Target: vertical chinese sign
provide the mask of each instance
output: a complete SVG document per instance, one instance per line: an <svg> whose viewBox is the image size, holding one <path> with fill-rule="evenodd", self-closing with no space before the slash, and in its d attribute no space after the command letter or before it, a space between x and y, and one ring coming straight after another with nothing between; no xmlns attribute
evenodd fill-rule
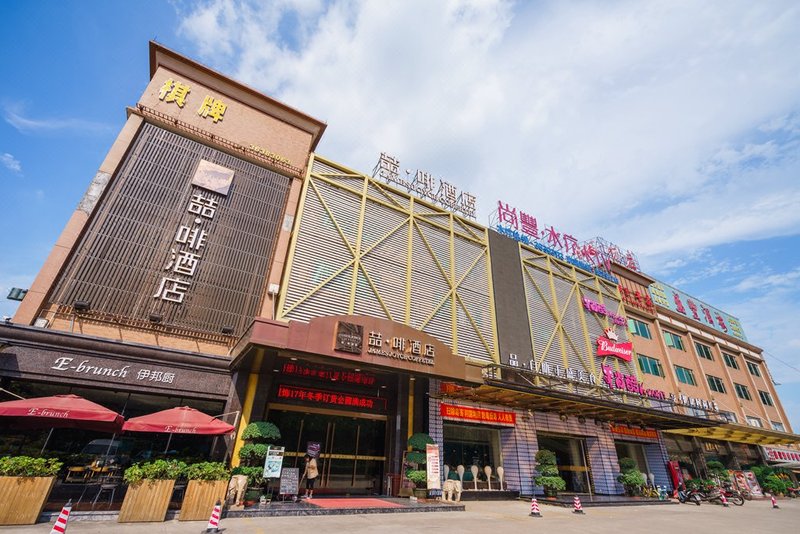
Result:
<svg viewBox="0 0 800 534"><path fill-rule="evenodd" d="M426 449L427 490L435 489L433 490L441 489L441 472L439 448L439 444L427 444Z"/></svg>
<svg viewBox="0 0 800 534"><path fill-rule="evenodd" d="M183 222L176 230L168 258L163 269L167 274L163 276L153 297L165 301L182 304L188 291L202 259L209 235L209 226L215 215L220 202L228 194L234 175L234 171L205 160L201 160L192 178L192 191Z"/></svg>

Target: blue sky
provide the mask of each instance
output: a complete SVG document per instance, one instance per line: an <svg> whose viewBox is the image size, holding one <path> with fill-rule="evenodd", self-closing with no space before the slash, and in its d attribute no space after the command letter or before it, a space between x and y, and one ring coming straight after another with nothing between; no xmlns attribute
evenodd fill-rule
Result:
<svg viewBox="0 0 800 534"><path fill-rule="evenodd" d="M500 199L584 240L600 235L636 252L646 272L740 319L750 341L762 347L795 430L800 430L800 165L800 9L795 2L586 1L582 2L424 1L373 2L296 0L254 1L11 1L4 3L7 23L0 37L5 56L0 87L0 183L4 200L0 238L0 291L29 286L125 120L125 107L134 104L148 81L148 40L153 39L329 123L318 153L368 173L383 150L400 158L402 168L423 169L477 195L478 221L486 224ZM12 316L17 304L0 299L0 314Z"/></svg>

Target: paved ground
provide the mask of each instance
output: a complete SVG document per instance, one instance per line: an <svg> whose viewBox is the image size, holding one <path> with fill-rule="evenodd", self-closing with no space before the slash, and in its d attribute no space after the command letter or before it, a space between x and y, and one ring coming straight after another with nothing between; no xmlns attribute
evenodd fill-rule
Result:
<svg viewBox="0 0 800 534"><path fill-rule="evenodd" d="M686 505L589 508L583 516L573 514L570 509L547 506L542 507L543 518L529 518L529 504L521 501L481 502L466 502L466 512L441 512L302 517L224 519L220 525L226 534L257 534L322 532L348 534L387 534L412 532L474 534L568 533L595 534L618 534L622 531L679 533L686 532L753 534L792 534L800 531L800 499L779 500L780 509L773 510L769 501L750 501L739 507L724 508L718 505ZM67 534L126 534L183 533L200 534L205 532L205 522L184 523L171 521L164 523L124 524L105 522L75 522L68 525ZM0 533L48 534L52 525L39 524L34 526L0 528Z"/></svg>

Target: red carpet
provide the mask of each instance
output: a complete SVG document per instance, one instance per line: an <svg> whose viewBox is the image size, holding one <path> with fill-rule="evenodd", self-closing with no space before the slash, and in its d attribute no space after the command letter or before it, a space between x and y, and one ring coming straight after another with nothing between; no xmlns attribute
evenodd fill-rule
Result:
<svg viewBox="0 0 800 534"><path fill-rule="evenodd" d="M311 504L324 508L392 508L405 507L401 504L387 501L375 498L315 498L305 501Z"/></svg>

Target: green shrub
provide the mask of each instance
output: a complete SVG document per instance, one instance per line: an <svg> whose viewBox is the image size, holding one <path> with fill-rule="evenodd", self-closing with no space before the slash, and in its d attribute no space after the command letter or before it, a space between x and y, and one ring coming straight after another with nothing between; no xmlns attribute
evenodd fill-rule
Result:
<svg viewBox="0 0 800 534"><path fill-rule="evenodd" d="M247 443L240 448L239 454L240 458L252 464L262 464L267 454L269 445L262 443Z"/></svg>
<svg viewBox="0 0 800 534"><path fill-rule="evenodd" d="M562 491L566 489L566 483L561 477L557 476L538 476L534 478L535 485L541 486L547 490Z"/></svg>
<svg viewBox="0 0 800 534"><path fill-rule="evenodd" d="M417 488L423 488L427 487L427 470L412 470L408 472L407 476L410 481L414 483Z"/></svg>
<svg viewBox="0 0 800 534"><path fill-rule="evenodd" d="M0 476L35 477L43 477L56 476L64 463L55 458L35 458L27 456L0 457Z"/></svg>
<svg viewBox="0 0 800 534"><path fill-rule="evenodd" d="M422 433L413 433L408 439L407 443L410 448L414 451L426 451L426 444L434 444L435 442L428 434Z"/></svg>
<svg viewBox="0 0 800 534"><path fill-rule="evenodd" d="M245 475L248 479L248 488L260 488L264 486L265 480L263 477L263 467L253 466L237 466L232 471L232 475Z"/></svg>
<svg viewBox="0 0 800 534"><path fill-rule="evenodd" d="M635 460L628 457L624 457L619 459L618 463L619 463L621 473L626 473L633 470L638 470L638 466Z"/></svg>
<svg viewBox="0 0 800 534"><path fill-rule="evenodd" d="M622 484L629 493L632 494L636 493L638 489L642 487L646 484L646 480L644 474L637 470L632 470L620 474L617 478L617 481Z"/></svg>
<svg viewBox="0 0 800 534"><path fill-rule="evenodd" d="M563 491L566 487L566 483L559 475L557 465L557 459L554 452L546 449L541 449L535 454L536 465L536 469L540 475L534 477L534 484L543 487L547 491Z"/></svg>
<svg viewBox="0 0 800 534"><path fill-rule="evenodd" d="M144 480L149 480L153 479L160 480L173 480L178 478L186 471L186 464L182 462L174 460L156 460L154 461L136 464L125 470L124 477L125 482L132 486Z"/></svg>
<svg viewBox="0 0 800 534"><path fill-rule="evenodd" d="M226 468L225 464L218 462L203 462L193 464L187 467L185 471L186 477L190 480L200 480L213 481L228 480L230 477L230 470Z"/></svg>
<svg viewBox="0 0 800 534"><path fill-rule="evenodd" d="M427 457L426 453L421 452L417 451L412 451L407 453L406 457L406 461L410 463L422 464L426 464Z"/></svg>
<svg viewBox="0 0 800 534"><path fill-rule="evenodd" d="M782 479L775 474L770 474L765 477L764 481L761 485L763 490L774 495L788 493L788 488L792 487L792 484L787 480Z"/></svg>
<svg viewBox="0 0 800 534"><path fill-rule="evenodd" d="M259 421L248 424L242 435L242 440L251 441L255 443L269 443L277 441L281 439L281 434L277 426L270 422Z"/></svg>

